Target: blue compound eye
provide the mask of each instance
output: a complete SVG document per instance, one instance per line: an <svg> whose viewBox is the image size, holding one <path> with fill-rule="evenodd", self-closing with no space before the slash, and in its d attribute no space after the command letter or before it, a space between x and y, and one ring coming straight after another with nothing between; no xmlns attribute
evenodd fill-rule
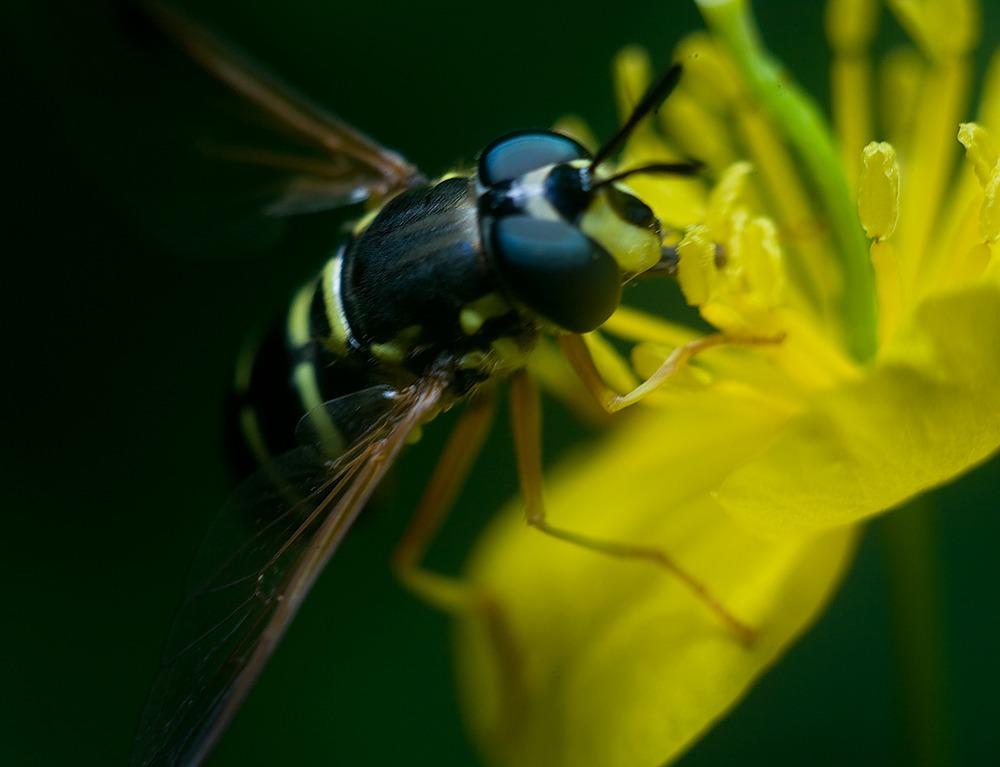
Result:
<svg viewBox="0 0 1000 767"><path fill-rule="evenodd" d="M566 330L579 333L591 331L605 321L619 305L621 294L621 276L617 263L604 249L571 224L561 221L537 219L526 215L508 215L493 221L490 236L490 248L500 276L513 297L539 315Z"/></svg>
<svg viewBox="0 0 1000 767"><path fill-rule="evenodd" d="M489 187L518 178L529 172L548 165L554 165L589 158L587 151L575 141L563 135L551 132L526 132L510 134L500 138L489 145L480 156L478 173L481 184Z"/></svg>

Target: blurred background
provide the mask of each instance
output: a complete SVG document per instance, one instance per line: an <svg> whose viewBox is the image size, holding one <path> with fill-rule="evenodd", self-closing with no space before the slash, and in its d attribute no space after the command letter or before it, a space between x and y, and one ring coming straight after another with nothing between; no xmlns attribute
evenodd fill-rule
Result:
<svg viewBox="0 0 1000 767"><path fill-rule="evenodd" d="M247 333L277 315L292 290L320 266L335 243L344 215L297 219L284 228L250 215L257 201L243 190L253 186L233 164L208 160L194 145L233 117L205 88L207 81L110 0L5 0L0 9L0 85L3 95L4 328L6 345L3 540L7 611L0 630L0 763L11 765L124 765L191 555L231 484L221 453L223 407L234 360ZM616 127L609 67L615 52L630 42L647 46L658 69L668 65L674 42L701 22L689 2L546 2L536 0L334 3L312 0L201 0L196 12L304 92L433 174L470 161L485 144L508 129L547 126L566 113L579 113L604 138ZM361 521L318 584L210 765L466 765L475 763L453 692L447 620L400 590L386 562L447 430L443 422L403 459L377 509ZM856 566L826 616L681 763L686 766L735 763L838 765L912 764L913 734L900 725L900 703L910 694L894 679L894 639L881 522L870 526ZM939 549L951 741L947 757L955 764L1000 764L996 692L1000 687L995 586L1000 463L994 461L931 497L926 518ZM431 557L436 568L455 571L483 520L517 489L509 438L499 427ZM827 62L819 3L771 0L756 9L768 45L825 105ZM554 404L546 409L546 453L553 462L565 447L596 436ZM998 10L986 8L984 52L1000 38ZM884 13L885 45L902 38Z"/></svg>

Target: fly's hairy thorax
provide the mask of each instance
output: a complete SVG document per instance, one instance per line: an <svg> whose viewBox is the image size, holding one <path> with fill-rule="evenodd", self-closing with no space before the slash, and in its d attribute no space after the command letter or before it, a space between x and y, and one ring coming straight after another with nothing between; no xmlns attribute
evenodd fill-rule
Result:
<svg viewBox="0 0 1000 767"><path fill-rule="evenodd" d="M461 396L489 377L521 366L539 331L509 302L483 246L474 185L467 177L453 177L435 184L411 189L392 199L364 229L355 235L328 264L314 287L307 338L289 338L293 347L300 341L318 340L335 357L368 371L370 382L400 386L431 372L441 372L454 377L454 395Z"/></svg>

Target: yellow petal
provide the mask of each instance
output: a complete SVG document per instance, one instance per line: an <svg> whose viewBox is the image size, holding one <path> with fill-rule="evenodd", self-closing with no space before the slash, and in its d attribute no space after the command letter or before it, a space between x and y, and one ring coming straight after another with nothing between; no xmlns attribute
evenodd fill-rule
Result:
<svg viewBox="0 0 1000 767"><path fill-rule="evenodd" d="M773 416L707 396L700 400L715 411L694 416L675 411L644 410L596 453L568 464L547 487L550 521L583 533L661 546L701 580L736 614L760 630L756 643L750 649L740 644L684 586L648 563L615 560L577 548L525 528L516 504L489 529L472 559L471 578L496 597L513 636L520 674L502 659L481 616L472 613L457 624L457 658L466 711L475 737L492 764L525 767L655 767L684 749L732 705L822 609L851 557L854 533L848 529L793 540L763 541L733 522L707 492L772 430Z"/></svg>
<svg viewBox="0 0 1000 767"><path fill-rule="evenodd" d="M1000 377L1000 285L984 281L951 294L937 295L923 302L908 322L901 326L873 369L863 378L822 394L801 414L792 419L783 433L756 458L737 470L722 485L717 497L738 519L769 533L826 529L860 520L895 506L921 492L952 479L990 456L1000 445L1000 410L996 388Z"/></svg>

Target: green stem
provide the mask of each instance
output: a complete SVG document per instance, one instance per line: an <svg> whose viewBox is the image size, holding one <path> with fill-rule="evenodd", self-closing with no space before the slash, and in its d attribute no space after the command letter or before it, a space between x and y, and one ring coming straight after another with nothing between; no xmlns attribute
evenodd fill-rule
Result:
<svg viewBox="0 0 1000 767"><path fill-rule="evenodd" d="M949 714L950 700L946 662L945 611L938 550L936 545L939 535L932 505L924 496L883 517L880 527L889 586L893 631L897 697L903 763L923 767L941 767L955 762L952 726Z"/></svg>
<svg viewBox="0 0 1000 767"><path fill-rule="evenodd" d="M744 77L751 95L765 111L805 169L807 179L818 198L836 241L836 249L845 281L842 305L848 343L855 358L862 362L869 360L875 353L876 311L874 277L868 254L868 243L859 224L854 196L850 194L837 149L825 119L811 98L786 76L783 68L763 46L750 11L748 0L696 0L707 25L726 46Z"/></svg>

